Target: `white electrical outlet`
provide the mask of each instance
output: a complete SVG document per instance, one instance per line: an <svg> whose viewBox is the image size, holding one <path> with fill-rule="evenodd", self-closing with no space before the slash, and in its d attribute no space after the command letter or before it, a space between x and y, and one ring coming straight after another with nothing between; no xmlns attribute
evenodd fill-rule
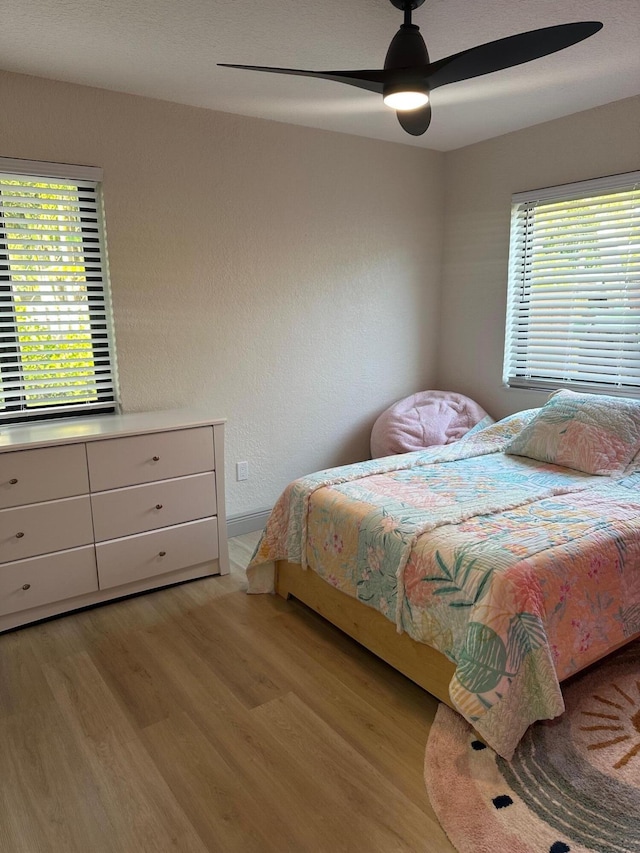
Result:
<svg viewBox="0 0 640 853"><path fill-rule="evenodd" d="M247 480L249 476L248 465L248 461L245 461L236 463L236 477L237 481L242 481Z"/></svg>

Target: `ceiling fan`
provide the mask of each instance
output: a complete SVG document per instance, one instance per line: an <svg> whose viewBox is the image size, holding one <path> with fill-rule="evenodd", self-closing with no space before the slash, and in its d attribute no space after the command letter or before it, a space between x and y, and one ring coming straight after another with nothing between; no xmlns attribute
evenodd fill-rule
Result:
<svg viewBox="0 0 640 853"><path fill-rule="evenodd" d="M330 80L381 94L386 105L395 109L400 125L409 134L419 136L425 133L431 121L430 91L440 86L469 79L525 63L561 50L588 38L602 28L602 23L593 21L571 23L543 28L522 33L477 46L431 63L426 46L418 26L412 23L412 11L420 7L426 0L390 0L394 6L404 12L404 22L390 43L383 70L312 71L283 68L217 63L225 67Z"/></svg>

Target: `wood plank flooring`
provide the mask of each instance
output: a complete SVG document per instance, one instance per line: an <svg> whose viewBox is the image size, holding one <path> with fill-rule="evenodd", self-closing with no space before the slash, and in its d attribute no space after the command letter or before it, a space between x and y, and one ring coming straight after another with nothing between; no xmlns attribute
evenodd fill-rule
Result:
<svg viewBox="0 0 640 853"><path fill-rule="evenodd" d="M399 851L453 852L431 809L421 776L425 745L437 703L427 694L303 606L271 596L246 596L244 570L259 534L250 534L231 540L232 574L162 590L0 635L0 853L246 853L273 851L297 853L383 853Z"/></svg>

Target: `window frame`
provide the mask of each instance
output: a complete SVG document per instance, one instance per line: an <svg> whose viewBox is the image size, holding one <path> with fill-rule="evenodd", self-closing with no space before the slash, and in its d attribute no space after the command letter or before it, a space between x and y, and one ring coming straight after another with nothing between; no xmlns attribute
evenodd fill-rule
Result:
<svg viewBox="0 0 640 853"><path fill-rule="evenodd" d="M4 402L0 402L0 426L65 418L89 417L120 412L115 339L107 251L104 207L102 189L103 172L102 168L0 157L0 173L25 179L35 178L53 182L57 180L75 184L78 191L78 215L81 240L77 245L82 247L79 256L82 260L91 344L93 375L97 390L96 401L89 403L85 401L74 403L72 398L29 410L24 388L3 392ZM5 213L0 206L0 316L3 312L3 302L12 304L12 274L8 245L11 241L3 225ZM4 311L14 320L13 333L6 337L0 332L0 391L2 391L2 376L20 364L20 343L10 349L11 341L17 338L18 326L16 312L8 307ZM90 202L94 207L82 209L82 189L95 193ZM100 375L109 374L108 386L100 392ZM92 268L91 260L96 261L96 254L87 250L98 249L97 255L103 270ZM100 301L99 319L91 308L91 303Z"/></svg>
<svg viewBox="0 0 640 853"><path fill-rule="evenodd" d="M579 202L625 191L638 193L640 189L640 172L630 172L584 181L517 193L512 196L507 299L503 369L503 382L506 387L522 390L551 391L560 388L629 397L640 396L640 375L627 385L612 381L599 382L583 378L570 378L567 373L579 373L584 363L577 359L578 369L570 369L566 364L559 368L555 377L535 376L527 373L525 368L518 369L516 351L530 346L530 336L536 328L525 319L531 310L531 266L537 250L533 246L531 213L538 205ZM636 276L623 270L620 260L620 279L631 284L630 299L640 298L640 268ZM572 298L589 300L602 298L598 294L607 294L607 285L603 284L595 297L583 284L576 285ZM640 310L637 323L629 323L630 332L624 334L637 335L637 357L633 354L633 369L640 369ZM560 275L569 277L593 262L593 258L576 258L568 273L565 269ZM571 329L571 340L576 348L581 349L590 338L587 328L577 333ZM605 357L617 354L619 359L627 355L626 346L622 349L612 344ZM558 333L569 333L572 320L568 315L563 325L558 322ZM631 229L635 230L636 212L634 199ZM608 292L620 291L620 284L616 282ZM640 230L640 202L637 211L637 225ZM580 240L585 240L584 231L579 231ZM605 347L598 346L598 352L605 352ZM556 356L550 343L550 353ZM621 257L621 252L616 255L616 261ZM614 375L619 379L623 372ZM572 285L562 284L566 289Z"/></svg>

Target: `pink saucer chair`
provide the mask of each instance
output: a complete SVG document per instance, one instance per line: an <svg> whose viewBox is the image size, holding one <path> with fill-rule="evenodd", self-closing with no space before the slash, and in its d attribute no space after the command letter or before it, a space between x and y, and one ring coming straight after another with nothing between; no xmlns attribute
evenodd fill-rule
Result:
<svg viewBox="0 0 640 853"><path fill-rule="evenodd" d="M414 451L435 445L445 445L456 441L482 421L486 420L485 426L494 422L484 409L471 399L461 394L441 391L422 391L396 402L382 413L375 422L371 435L371 456L375 458Z"/></svg>

